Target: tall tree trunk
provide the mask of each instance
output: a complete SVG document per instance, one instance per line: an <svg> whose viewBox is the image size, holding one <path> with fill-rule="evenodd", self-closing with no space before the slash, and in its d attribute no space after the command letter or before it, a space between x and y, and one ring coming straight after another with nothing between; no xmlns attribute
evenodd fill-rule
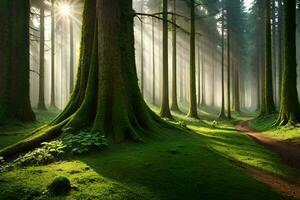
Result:
<svg viewBox="0 0 300 200"><path fill-rule="evenodd" d="M227 60L228 64L227 77L227 118L230 119L231 117L231 38L230 38L231 36L229 27L227 27Z"/></svg>
<svg viewBox="0 0 300 200"><path fill-rule="evenodd" d="M282 48L283 44L283 24L283 11L282 0L278 0L278 88L279 90L278 99L279 97L278 102L281 102L281 93L282 79L282 75L283 57L283 52Z"/></svg>
<svg viewBox="0 0 300 200"><path fill-rule="evenodd" d="M162 103L160 112L160 116L163 117L172 119L172 117L169 106L169 84L168 65L168 0L163 0L163 71L162 69L163 73L162 94Z"/></svg>
<svg viewBox="0 0 300 200"><path fill-rule="evenodd" d="M176 20L176 16L174 15L172 15L172 20L173 24L172 29L172 43L173 47L172 66L172 101L171 110L175 111L179 111L178 103L177 98L177 47L176 43L177 45ZM173 0L173 13L176 13L176 0Z"/></svg>
<svg viewBox="0 0 300 200"><path fill-rule="evenodd" d="M153 78L152 83L152 102L155 106L156 102L156 93L155 89L156 77L155 75L156 71L155 66L156 68L155 61L155 27L154 18L152 18L152 74Z"/></svg>
<svg viewBox="0 0 300 200"><path fill-rule="evenodd" d="M189 87L190 91L190 101L188 117L196 118L197 120L198 116L197 109L196 89L196 79L195 72L196 74L195 60L195 1L193 0L191 0L190 6L191 10L190 11L191 25L190 44L190 83Z"/></svg>
<svg viewBox="0 0 300 200"><path fill-rule="evenodd" d="M201 50L200 52L201 46L200 48L201 42L201 37L199 34L198 39L198 46L197 44L198 48L198 94L197 92L198 96L198 108L202 107L201 106Z"/></svg>
<svg viewBox="0 0 300 200"><path fill-rule="evenodd" d="M201 106L206 106L206 91L205 80L206 82L205 77L205 69L204 56L205 58L204 52L204 48L202 44L201 46L201 67L202 65L201 76L202 87L201 92L202 90L201 97L202 95L201 100Z"/></svg>
<svg viewBox="0 0 300 200"><path fill-rule="evenodd" d="M51 90L50 105L51 107L56 108L55 95L55 38L55 13L54 11L55 7L54 2L55 4L55 0L51 0Z"/></svg>
<svg viewBox="0 0 300 200"><path fill-rule="evenodd" d="M212 83L211 90L211 106L214 106L215 104L214 100L215 102L215 62L214 58L215 60L214 56L215 50L216 50L212 42L212 46L211 50L212 48L211 59L211 64L212 70L211 68L212 72L211 79L212 80L211 85Z"/></svg>
<svg viewBox="0 0 300 200"><path fill-rule="evenodd" d="M276 36L276 4L275 0L271 0L272 8L271 16L272 20L272 57L273 75L273 84L274 98L274 102L276 108L277 102L277 66L277 55Z"/></svg>
<svg viewBox="0 0 300 200"><path fill-rule="evenodd" d="M226 117L225 114L225 86L224 79L225 61L224 57L225 53L224 35L225 22L224 9L222 6L222 33L221 44L222 50L221 55L222 59L221 57L221 108L219 118L221 118L221 119Z"/></svg>
<svg viewBox="0 0 300 200"><path fill-rule="evenodd" d="M297 77L296 46L296 0L284 0L284 4L285 26L284 30L285 32L284 37L285 43L284 52L284 61L282 78L281 97L280 112L277 120L277 124L280 125L292 124L296 124L300 122L300 109L297 90Z"/></svg>
<svg viewBox="0 0 300 200"><path fill-rule="evenodd" d="M264 87L263 99L261 109L261 116L267 115L271 114L275 112L275 108L273 96L273 91L272 70L272 52L271 33L270 12L270 0L265 0L264 10L265 12L265 72L264 83L263 87Z"/></svg>
<svg viewBox="0 0 300 200"><path fill-rule="evenodd" d="M171 126L164 122L148 108L142 97L138 84L134 51L134 40L133 19L132 0L116 0L112 1L104 0L98 0L96 5L96 1L92 0L86 0L83 17L83 27L82 34L81 53L76 82L72 95L68 104L64 110L60 115L47 125L37 130L31 134L25 139L15 144L0 151L1 156L6 157L18 153L36 146L43 142L54 138L58 136L63 132L67 134L75 133L86 127L91 127L91 133L101 133L111 140L117 142L123 142L126 138L141 142L143 134L160 133L162 128Z"/></svg>
<svg viewBox="0 0 300 200"><path fill-rule="evenodd" d="M21 1L17 0L1 0L0 5L0 60L0 124L13 120L18 120L24 122L31 122L35 120L35 116L30 105L29 90L29 29L30 5L28 0Z"/></svg>
<svg viewBox="0 0 300 200"><path fill-rule="evenodd" d="M241 107L240 102L240 78L239 67L240 67L237 61L235 61L234 66L234 95L233 94L234 100L233 99L234 103L234 107L233 108L235 112L240 113L240 105ZM240 59L240 56L238 52L237 54L238 59ZM237 51L239 52L241 51Z"/></svg>
<svg viewBox="0 0 300 200"><path fill-rule="evenodd" d="M45 78L45 68L44 70L45 64L45 52L44 48L45 42L45 11L43 3L41 3L40 10L40 50L39 48L40 56L40 60L39 65L40 63L39 74L39 94L38 109L42 110L46 110L45 101Z"/></svg>
<svg viewBox="0 0 300 200"><path fill-rule="evenodd" d="M140 71L141 75L141 83L140 81L141 85L141 92L143 97L144 95L144 23L142 19L141 22L141 53L140 51L141 55L140 54L141 58L141 73ZM144 9L144 0L141 0L141 13L143 13Z"/></svg>
<svg viewBox="0 0 300 200"><path fill-rule="evenodd" d="M74 37L73 20L71 16L69 17L70 29L70 81L69 79L70 83L69 82L70 89L70 95L73 91L74 85Z"/></svg>

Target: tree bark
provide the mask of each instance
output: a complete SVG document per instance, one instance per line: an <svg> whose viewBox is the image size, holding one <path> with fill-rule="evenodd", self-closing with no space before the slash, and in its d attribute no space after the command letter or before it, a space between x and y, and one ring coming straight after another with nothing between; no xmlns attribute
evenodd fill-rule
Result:
<svg viewBox="0 0 300 200"><path fill-rule="evenodd" d="M156 77L155 75L156 71L155 66L156 68L155 61L155 29L154 18L152 18L152 74L153 78L152 83L152 102L155 106L156 102L156 89L155 91L156 87L155 85L156 81Z"/></svg>
<svg viewBox="0 0 300 200"><path fill-rule="evenodd" d="M265 14L265 70L265 74L263 88L264 86L262 101L261 112L261 116L269 115L274 113L275 112L275 108L273 96L273 91L272 70L272 52L271 33L270 12L270 0L265 0L264 10Z"/></svg>
<svg viewBox="0 0 300 200"><path fill-rule="evenodd" d="M222 56L221 61L221 108L219 116L220 119L227 117L225 115L225 91L224 74L225 67L224 56L225 45L224 42L224 34L225 22L224 9L222 5L222 29L221 46L222 50L221 55Z"/></svg>
<svg viewBox="0 0 300 200"><path fill-rule="evenodd" d="M177 36L176 21L176 16L174 15L172 15L172 23L173 21L172 30L172 43L173 47L172 66L172 99L171 110L176 111L180 111L178 106L177 93ZM173 0L173 12L176 13L176 0Z"/></svg>
<svg viewBox="0 0 300 200"><path fill-rule="evenodd" d="M197 107L196 90L196 78L195 55L195 1L193 0L191 0L190 11L191 24L190 43L190 83L189 87L190 91L190 99L189 112L187 116L189 117L198 119Z"/></svg>
<svg viewBox="0 0 300 200"><path fill-rule="evenodd" d="M54 6L55 0L51 0L51 92L50 105L51 107L56 108L55 93L55 47L55 39L56 41L55 34L55 14L54 10L55 8Z"/></svg>
<svg viewBox="0 0 300 200"><path fill-rule="evenodd" d="M229 27L227 27L227 60L228 64L227 77L227 118L230 119L231 119L231 38L230 38L231 36Z"/></svg>
<svg viewBox="0 0 300 200"><path fill-rule="evenodd" d="M300 122L300 109L298 96L297 89L297 72L296 49L296 0L284 0L284 12L285 18L284 38L285 42L284 53L284 61L282 79L281 95L280 112L276 124L281 125L291 124L292 125L296 124Z"/></svg>
<svg viewBox="0 0 300 200"><path fill-rule="evenodd" d="M40 10L40 50L39 48L40 56L40 60L39 65L40 63L39 70L39 92L38 109L41 110L46 110L45 99L45 90L44 92L45 86L45 52L44 48L45 42L45 10L43 5L42 4L44 3L41 3Z"/></svg>
<svg viewBox="0 0 300 200"><path fill-rule="evenodd" d="M0 5L0 60L0 124L5 123L9 121L16 120L24 122L31 122L36 120L30 104L29 91L29 29L30 5L28 0L21 1L17 0L1 0Z"/></svg>
<svg viewBox="0 0 300 200"><path fill-rule="evenodd" d="M73 91L74 85L74 52L75 54L74 49L74 33L73 24L73 20L71 16L69 16L70 34L70 81L69 79L70 83L69 82L70 90L70 95Z"/></svg>
<svg viewBox="0 0 300 200"><path fill-rule="evenodd" d="M168 0L163 0L163 70L162 74L163 78L162 89L162 103L160 112L160 116L165 118L169 118L171 119L173 118L170 111L169 104L169 84L168 65Z"/></svg>

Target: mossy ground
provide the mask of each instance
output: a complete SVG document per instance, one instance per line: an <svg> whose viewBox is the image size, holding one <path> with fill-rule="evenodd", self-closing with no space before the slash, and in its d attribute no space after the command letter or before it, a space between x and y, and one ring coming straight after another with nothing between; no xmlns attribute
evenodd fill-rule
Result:
<svg viewBox="0 0 300 200"><path fill-rule="evenodd" d="M59 110L54 109L50 109L46 111L38 110L34 110L37 118L37 121L33 123L25 124L27 123L15 122L11 122L8 124L4 126L0 126L0 139L1 137L0 145L0 149L1 149L16 142L20 140L31 132L35 129L51 120L53 118L59 113Z"/></svg>
<svg viewBox="0 0 300 200"><path fill-rule="evenodd" d="M281 163L278 157L246 136L235 131L233 121L215 121L211 117L201 121L187 119L184 115L177 113L175 117L186 122L190 131L169 130L161 133L153 133L153 137L146 139L146 143L142 144L127 142L122 144L110 145L108 149L100 153L94 153L83 156L68 158L64 161L44 166L32 167L7 172L0 175L0 199L33 199L41 194L53 180L57 176L64 176L70 179L73 188L67 196L57 197L51 199L154 199L175 199L186 200L197 199L221 200L285 199L281 195L273 191L265 185L251 177L243 170L242 165L249 165L282 177L290 177L293 172L288 167ZM201 114L202 120L207 115Z"/></svg>
<svg viewBox="0 0 300 200"><path fill-rule="evenodd" d="M273 114L265 117L260 117L250 121L249 125L251 129L255 130L259 132L263 132L267 135L277 139L286 140L292 141L300 144L300 126L298 125L294 126L288 125L279 127L275 126L274 125L277 119L277 114Z"/></svg>

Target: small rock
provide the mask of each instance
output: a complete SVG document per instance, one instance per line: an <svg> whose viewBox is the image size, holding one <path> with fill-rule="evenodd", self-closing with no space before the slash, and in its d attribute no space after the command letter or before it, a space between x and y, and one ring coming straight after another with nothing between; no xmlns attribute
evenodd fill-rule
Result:
<svg viewBox="0 0 300 200"><path fill-rule="evenodd" d="M61 195L67 194L70 190L71 189L71 185L69 179L65 177L61 176L57 177L56 177L51 184L47 188L50 193L56 196Z"/></svg>

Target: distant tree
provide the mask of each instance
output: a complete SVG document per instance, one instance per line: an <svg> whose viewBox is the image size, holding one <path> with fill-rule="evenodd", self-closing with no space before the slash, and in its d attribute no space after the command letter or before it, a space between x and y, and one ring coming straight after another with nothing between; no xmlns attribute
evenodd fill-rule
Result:
<svg viewBox="0 0 300 200"><path fill-rule="evenodd" d="M29 0L20 1L18 0L1 0L0 3L0 77L0 124L4 123L13 119L25 122L31 122L35 120L35 116L30 105L29 90L29 29L30 7Z"/></svg>
<svg viewBox="0 0 300 200"><path fill-rule="evenodd" d="M45 10L44 3L45 2L41 1L39 6L40 10L40 47L39 52L40 52L39 71L39 94L38 105L38 109L42 110L46 110L45 99Z"/></svg>
<svg viewBox="0 0 300 200"><path fill-rule="evenodd" d="M51 107L56 108L55 93L55 39L56 41L55 34L55 9L54 11L55 5L55 0L51 0L51 90L50 105Z"/></svg>
<svg viewBox="0 0 300 200"><path fill-rule="evenodd" d="M70 95L73 91L74 85L74 54L75 53L74 50L74 35L73 20L69 15L69 23L70 39L70 70L69 85L69 89Z"/></svg>
<svg viewBox="0 0 300 200"><path fill-rule="evenodd" d="M284 0L284 19L285 23L284 34L284 61L282 77L281 97L280 110L278 118L276 123L277 125L296 124L300 122L300 109L298 96L297 89L297 72L296 67L297 69L296 52L296 0Z"/></svg>
<svg viewBox="0 0 300 200"><path fill-rule="evenodd" d="M196 87L196 65L195 60L196 62L195 55L195 11L195 7L196 5L194 0L191 0L190 3L190 25L191 29L190 38L190 77L189 75L190 81L189 87L190 91L189 111L189 112L187 116L190 117L198 119L197 106Z"/></svg>
<svg viewBox="0 0 300 200"><path fill-rule="evenodd" d="M160 115L161 117L170 118L172 119L172 117L169 106L169 87L168 62L168 0L163 0L163 70L162 77L163 75L162 92L162 102L161 106Z"/></svg>
<svg viewBox="0 0 300 200"><path fill-rule="evenodd" d="M275 108L273 96L273 91L272 70L272 52L271 31L270 10L270 0L265 0L264 4L265 24L265 61L264 76L265 74L263 88L264 86L262 97L262 102L260 115L262 116L271 114L275 112Z"/></svg>
<svg viewBox="0 0 300 200"><path fill-rule="evenodd" d="M176 15L174 14L172 16L172 23L173 21L172 28L172 44L173 50L172 48L173 53L172 60L172 99L171 110L176 111L180 111L178 106L177 89L177 36L176 19ZM176 12L176 0L173 0L173 13L177 13Z"/></svg>
<svg viewBox="0 0 300 200"><path fill-rule="evenodd" d="M225 114L225 82L224 78L225 64L225 58L224 60L225 54L225 46L224 42L225 36L224 38L225 32L225 22L224 3L222 3L222 12L221 25L222 33L221 42L221 46L222 50L221 55L222 59L221 57L221 110L219 116L221 119L226 117Z"/></svg>

